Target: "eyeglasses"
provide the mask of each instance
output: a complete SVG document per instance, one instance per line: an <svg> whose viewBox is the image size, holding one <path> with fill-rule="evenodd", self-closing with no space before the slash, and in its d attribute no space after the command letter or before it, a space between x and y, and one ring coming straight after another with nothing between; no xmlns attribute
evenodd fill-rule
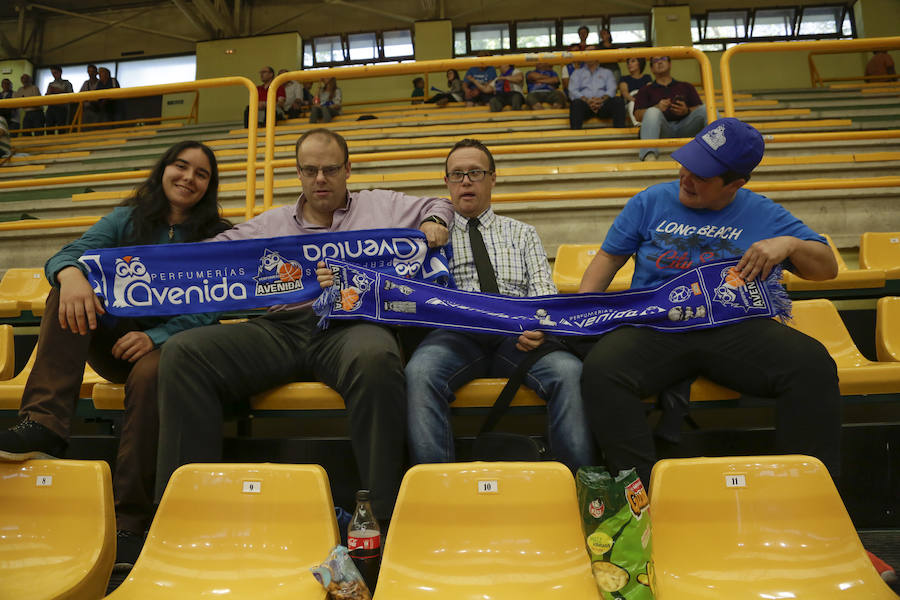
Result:
<svg viewBox="0 0 900 600"><path fill-rule="evenodd" d="M320 170L327 179L335 176L343 169L344 165L332 165L319 167L310 165L302 165L298 168L304 177L313 178L317 177Z"/></svg>
<svg viewBox="0 0 900 600"><path fill-rule="evenodd" d="M649 63L654 64L663 62L667 62L670 60L667 58L651 58Z"/></svg>
<svg viewBox="0 0 900 600"><path fill-rule="evenodd" d="M489 170L475 169L476 170L460 171L456 171L448 172L446 176L449 182L458 183L462 182L467 175L469 179L473 183L481 181L485 178L486 175L494 172Z"/></svg>

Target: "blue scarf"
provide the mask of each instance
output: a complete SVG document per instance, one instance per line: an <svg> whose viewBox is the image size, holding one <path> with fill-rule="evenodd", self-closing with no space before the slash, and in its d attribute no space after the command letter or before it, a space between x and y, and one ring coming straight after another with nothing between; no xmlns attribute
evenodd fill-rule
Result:
<svg viewBox="0 0 900 600"><path fill-rule="evenodd" d="M88 279L98 296L105 299L107 313L120 317L140 317L243 310L283 304L295 304L314 300L321 292L315 270L318 262L327 258L340 258L379 271L392 273L402 280L417 279L446 283L451 279L443 249L429 249L423 232L412 229L378 229L231 241L122 247L87 251L79 260L88 268Z"/></svg>
<svg viewBox="0 0 900 600"><path fill-rule="evenodd" d="M780 282L781 270L778 266L765 280L743 281L734 269L738 259L729 259L708 263L686 271L654 288L629 290L620 292L546 296L531 298L519 298L448 289L425 283L411 281L366 269L343 261L328 259L327 263L334 273L334 285L324 291L314 304L314 310L321 316L320 327L325 328L332 319L361 319L388 324L446 328L483 333L518 334L527 330L539 330L549 333L580 336L601 334L625 324L667 331L678 331L721 326L749 318L772 317L790 318L790 301Z"/></svg>

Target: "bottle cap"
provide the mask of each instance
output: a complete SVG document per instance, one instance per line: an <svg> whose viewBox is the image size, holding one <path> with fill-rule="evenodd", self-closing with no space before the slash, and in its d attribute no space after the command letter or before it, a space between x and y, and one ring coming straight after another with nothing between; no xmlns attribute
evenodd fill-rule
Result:
<svg viewBox="0 0 900 600"><path fill-rule="evenodd" d="M369 501L370 497L370 490L360 490L356 492L356 502L365 502Z"/></svg>

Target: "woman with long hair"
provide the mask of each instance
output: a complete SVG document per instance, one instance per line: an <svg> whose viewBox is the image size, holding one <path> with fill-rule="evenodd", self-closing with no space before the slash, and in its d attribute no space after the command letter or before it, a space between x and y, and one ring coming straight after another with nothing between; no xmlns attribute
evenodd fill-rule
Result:
<svg viewBox="0 0 900 600"><path fill-rule="evenodd" d="M86 362L107 380L125 384L125 412L113 483L117 518L117 562L121 570L134 562L143 542L143 535L152 518L158 426L157 399L157 370L161 346L173 333L214 322L216 314L183 315L170 317L103 319L105 309L88 281L79 257L87 250L122 246L192 242L210 238L232 225L221 217L217 199L218 171L215 155L206 145L193 141L183 141L168 149L133 195L46 262L45 273L52 286L41 323L34 365L24 390L19 413L21 422L0 434L0 452L12 459L27 458L30 452L61 456L65 453Z"/></svg>
<svg viewBox="0 0 900 600"><path fill-rule="evenodd" d="M446 71L447 83L447 91L437 93L426 101L428 103L435 103L439 106L444 106L450 102L463 102L463 93L462 82L459 77L458 71L454 69L450 69Z"/></svg>
<svg viewBox="0 0 900 600"><path fill-rule="evenodd" d="M342 102L342 94L341 90L337 85L335 76L321 81L319 90L315 96L310 113L310 123L329 123L336 115L340 114Z"/></svg>

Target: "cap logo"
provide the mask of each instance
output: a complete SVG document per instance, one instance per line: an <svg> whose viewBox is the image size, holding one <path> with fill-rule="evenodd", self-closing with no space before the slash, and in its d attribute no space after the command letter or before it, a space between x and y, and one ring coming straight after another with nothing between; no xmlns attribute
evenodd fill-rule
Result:
<svg viewBox="0 0 900 600"><path fill-rule="evenodd" d="M727 142L726 138L724 134L725 129L724 125L719 125L719 126L702 135L702 139L714 150L716 150Z"/></svg>

